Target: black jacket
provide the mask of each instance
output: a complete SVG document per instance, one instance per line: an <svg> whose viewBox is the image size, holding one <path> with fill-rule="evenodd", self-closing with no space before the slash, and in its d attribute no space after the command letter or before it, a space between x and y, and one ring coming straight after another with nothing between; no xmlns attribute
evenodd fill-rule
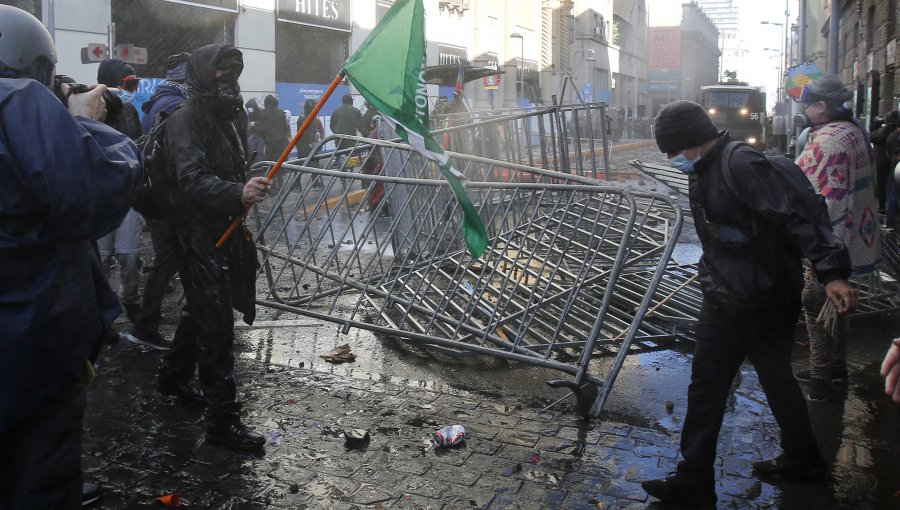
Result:
<svg viewBox="0 0 900 510"><path fill-rule="evenodd" d="M256 132L261 135L266 145L266 159L273 161L277 160L287 146L290 140L290 128L283 111L276 106L273 107L268 105L259 112L256 122Z"/></svg>
<svg viewBox="0 0 900 510"><path fill-rule="evenodd" d="M799 305L803 284L801 260L806 257L813 262L819 280L824 283L849 276L851 272L850 258L843 244L833 235L824 205L805 179L789 178L771 164L764 155L747 146L736 150L731 158L731 168L739 198L726 183L722 170L722 152L730 137L724 133L709 152L696 165L688 180L692 214L703 249L699 270L704 297L722 306L740 309L753 309Z"/></svg>
<svg viewBox="0 0 900 510"><path fill-rule="evenodd" d="M351 105L344 104L333 111L330 121L330 128L333 133L338 134L356 135L362 115L358 109ZM368 132L363 134L368 137Z"/></svg>
<svg viewBox="0 0 900 510"><path fill-rule="evenodd" d="M241 105L225 104L217 99L215 79L216 64L221 53L232 50L230 46L210 45L193 52L188 67L188 78L191 88L188 98L169 118L166 129L166 145L177 182L178 211L173 221L180 253L189 255L194 272L192 280L196 285L214 285L213 280L231 279L234 307L252 319L255 274L257 263L254 246L239 228L222 249L215 248L215 243L234 218L244 212L241 196L246 178L246 114Z"/></svg>

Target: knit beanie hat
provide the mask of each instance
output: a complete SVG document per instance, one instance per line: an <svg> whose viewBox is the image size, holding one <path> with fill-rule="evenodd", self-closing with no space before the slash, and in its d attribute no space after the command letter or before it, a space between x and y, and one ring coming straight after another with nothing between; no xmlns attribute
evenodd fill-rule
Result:
<svg viewBox="0 0 900 510"><path fill-rule="evenodd" d="M688 148L699 146L708 141L717 137L718 131L701 105L687 100L680 100L668 104L660 110L654 121L654 129L656 141L660 151L666 153L676 153Z"/></svg>

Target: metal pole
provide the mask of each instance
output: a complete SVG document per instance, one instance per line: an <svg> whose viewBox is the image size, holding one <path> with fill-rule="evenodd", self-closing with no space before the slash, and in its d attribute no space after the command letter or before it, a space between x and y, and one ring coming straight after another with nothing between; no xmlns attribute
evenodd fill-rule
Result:
<svg viewBox="0 0 900 510"><path fill-rule="evenodd" d="M828 39L828 74L838 74L838 69L839 34L840 26L839 22L840 12L840 0L831 0L830 5L830 17Z"/></svg>
<svg viewBox="0 0 900 510"><path fill-rule="evenodd" d="M525 94L525 90L524 86L525 82L524 54L524 37L520 37L520 44L521 52L520 50L522 70L521 71L521 96L524 100Z"/></svg>

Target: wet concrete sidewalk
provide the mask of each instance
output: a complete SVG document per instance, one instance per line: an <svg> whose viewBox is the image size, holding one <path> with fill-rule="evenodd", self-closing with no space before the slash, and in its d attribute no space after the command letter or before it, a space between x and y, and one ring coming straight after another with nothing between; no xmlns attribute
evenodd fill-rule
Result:
<svg viewBox="0 0 900 510"><path fill-rule="evenodd" d="M125 341L105 348L98 366L98 378L90 388L84 445L85 472L106 485L106 494L95 508L130 508L159 507L156 497L179 494L182 506L194 508L450 509L483 508L637 509L653 508L638 482L663 475L675 467L683 408L679 401L667 427L631 425L606 416L587 424L565 406L546 412L511 395L474 393L443 386L436 390L395 383L387 378L373 380L279 365L245 356L238 360L238 381L246 421L269 439L262 455L235 454L203 444L202 410L159 395L153 388L160 355ZM852 365L853 380L847 395L811 408L825 455L834 465L830 480L812 484L778 485L762 483L750 475L750 462L778 454L777 429L751 367L745 366L736 382L736 391L720 439L718 471L719 508L836 509L898 508L900 484L900 421L897 409L878 397L876 367ZM463 424L470 435L464 445L446 450L430 445L430 433L447 424ZM356 428L368 430L371 440L361 448L347 448L342 430ZM244 333L240 333L238 351L256 350Z"/></svg>

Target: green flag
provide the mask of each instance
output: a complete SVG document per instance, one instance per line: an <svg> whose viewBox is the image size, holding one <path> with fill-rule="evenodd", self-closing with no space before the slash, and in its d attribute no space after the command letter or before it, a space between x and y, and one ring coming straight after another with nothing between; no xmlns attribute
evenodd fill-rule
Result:
<svg viewBox="0 0 900 510"><path fill-rule="evenodd" d="M480 257L487 245L487 236L482 222L474 206L465 191L466 177L452 166L450 159L433 139L428 130L429 125L427 91L424 78L425 60L424 9L422 0L397 0L356 52L344 63L343 72L347 78L407 143L426 158L437 162L442 173L449 183L463 211L463 231L470 254L475 258Z"/></svg>

